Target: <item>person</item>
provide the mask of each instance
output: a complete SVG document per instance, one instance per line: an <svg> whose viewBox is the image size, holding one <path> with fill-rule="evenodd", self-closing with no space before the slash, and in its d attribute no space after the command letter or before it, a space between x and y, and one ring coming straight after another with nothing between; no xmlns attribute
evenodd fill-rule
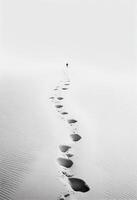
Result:
<svg viewBox="0 0 137 200"><path fill-rule="evenodd" d="M69 81L69 75L68 71L69 71L68 65L70 64L66 63L65 66L65 67L63 71L65 72L63 72L67 80Z"/></svg>

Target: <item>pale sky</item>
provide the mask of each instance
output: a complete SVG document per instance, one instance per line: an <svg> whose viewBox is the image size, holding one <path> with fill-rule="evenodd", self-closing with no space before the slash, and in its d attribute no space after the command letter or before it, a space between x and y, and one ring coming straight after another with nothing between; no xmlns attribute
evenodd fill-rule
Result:
<svg viewBox="0 0 137 200"><path fill-rule="evenodd" d="M2 42L1 47L1 51L7 55L13 55L24 60L25 59L36 62L49 63L52 65L61 65L67 61L71 63L73 67L79 66L80 67L92 66L114 68L125 68L135 66L135 0L66 0L26 0L22 1L14 0L1 0L1 7L2 11L1 15L2 19L1 30L1 36Z"/></svg>

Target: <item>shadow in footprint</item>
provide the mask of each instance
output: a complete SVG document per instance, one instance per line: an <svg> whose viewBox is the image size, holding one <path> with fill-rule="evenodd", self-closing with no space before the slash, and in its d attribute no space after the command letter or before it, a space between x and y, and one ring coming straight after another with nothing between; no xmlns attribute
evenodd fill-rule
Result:
<svg viewBox="0 0 137 200"><path fill-rule="evenodd" d="M69 88L62 88L62 90L67 90Z"/></svg>
<svg viewBox="0 0 137 200"><path fill-rule="evenodd" d="M68 179L71 187L74 191L79 192L84 192L82 193L87 192L90 190L89 186L85 183L86 182L81 179L77 178L70 178Z"/></svg>
<svg viewBox="0 0 137 200"><path fill-rule="evenodd" d="M64 106L62 105L57 105L54 107L58 108L62 108Z"/></svg>
<svg viewBox="0 0 137 200"><path fill-rule="evenodd" d="M53 97L48 98L52 100L56 98Z"/></svg>
<svg viewBox="0 0 137 200"><path fill-rule="evenodd" d="M65 198L70 196L70 194L67 194L63 196L65 197Z"/></svg>
<svg viewBox="0 0 137 200"><path fill-rule="evenodd" d="M69 174L66 172L62 171L62 174L69 178L75 176L73 174Z"/></svg>
<svg viewBox="0 0 137 200"><path fill-rule="evenodd" d="M73 141L75 142L79 141L82 137L78 134L71 134L70 136Z"/></svg>
<svg viewBox="0 0 137 200"><path fill-rule="evenodd" d="M67 152L71 147L72 146L64 145L59 145L59 148L61 152Z"/></svg>
<svg viewBox="0 0 137 200"><path fill-rule="evenodd" d="M65 115L69 114L67 113L69 112L63 112L60 114Z"/></svg>
<svg viewBox="0 0 137 200"><path fill-rule="evenodd" d="M57 159L58 163L62 166L68 168L70 168L73 164L73 163L70 159L62 158L61 157Z"/></svg>
<svg viewBox="0 0 137 200"><path fill-rule="evenodd" d="M68 153L65 155L69 158L75 156L72 154Z"/></svg>
<svg viewBox="0 0 137 200"><path fill-rule="evenodd" d="M70 119L68 120L67 120L69 124L73 124L77 122L78 121L74 119Z"/></svg>
<svg viewBox="0 0 137 200"><path fill-rule="evenodd" d="M59 97L56 99L60 100L63 100L63 97Z"/></svg>

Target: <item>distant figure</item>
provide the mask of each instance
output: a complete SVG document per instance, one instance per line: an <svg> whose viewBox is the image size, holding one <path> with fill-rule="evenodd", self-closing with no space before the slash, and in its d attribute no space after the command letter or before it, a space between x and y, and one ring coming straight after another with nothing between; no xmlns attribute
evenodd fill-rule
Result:
<svg viewBox="0 0 137 200"><path fill-rule="evenodd" d="M70 81L69 78L69 72L68 74L69 69L69 65L66 61L65 67L64 65L65 69L64 67L64 74L66 78L64 78L68 80L66 81ZM65 90L64 88L63 90Z"/></svg>

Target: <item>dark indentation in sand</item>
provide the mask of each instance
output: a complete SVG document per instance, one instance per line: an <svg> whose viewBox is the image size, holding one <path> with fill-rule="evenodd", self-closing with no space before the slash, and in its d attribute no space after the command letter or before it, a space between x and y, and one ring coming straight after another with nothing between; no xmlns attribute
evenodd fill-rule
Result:
<svg viewBox="0 0 137 200"><path fill-rule="evenodd" d="M71 84L67 83L63 85L68 86Z"/></svg>
<svg viewBox="0 0 137 200"><path fill-rule="evenodd" d="M77 178L70 178L68 179L70 184L70 185L74 191L81 192L88 192L90 190L89 186L85 183L86 182L81 179Z"/></svg>
<svg viewBox="0 0 137 200"><path fill-rule="evenodd" d="M74 119L69 119L68 122L70 124L76 123L78 121Z"/></svg>
<svg viewBox="0 0 137 200"><path fill-rule="evenodd" d="M68 173L63 171L62 174L69 178L74 176L72 175L74 174L68 174Z"/></svg>
<svg viewBox="0 0 137 200"><path fill-rule="evenodd" d="M54 99L54 97L50 97L49 99Z"/></svg>
<svg viewBox="0 0 137 200"><path fill-rule="evenodd" d="M56 99L60 100L63 100L63 97L59 97Z"/></svg>
<svg viewBox="0 0 137 200"><path fill-rule="evenodd" d="M68 194L64 195L64 197L69 197L70 195L71 194Z"/></svg>
<svg viewBox="0 0 137 200"><path fill-rule="evenodd" d="M60 114L65 115L69 114L67 113L69 112L63 112Z"/></svg>
<svg viewBox="0 0 137 200"><path fill-rule="evenodd" d="M70 135L73 141L75 141L75 142L80 140L81 138L82 137L78 134L72 134Z"/></svg>
<svg viewBox="0 0 137 200"><path fill-rule="evenodd" d="M56 108L62 108L64 106L62 105L56 105Z"/></svg>
<svg viewBox="0 0 137 200"><path fill-rule="evenodd" d="M59 147L60 151L65 152L67 152L71 147L72 146L64 145L59 145Z"/></svg>
<svg viewBox="0 0 137 200"><path fill-rule="evenodd" d="M62 90L67 90L69 88L62 88Z"/></svg>
<svg viewBox="0 0 137 200"><path fill-rule="evenodd" d="M57 159L58 163L62 166L68 168L70 168L73 164L73 163L70 159L62 158L61 157Z"/></svg>
<svg viewBox="0 0 137 200"><path fill-rule="evenodd" d="M65 155L69 158L75 156L72 154L68 153Z"/></svg>

